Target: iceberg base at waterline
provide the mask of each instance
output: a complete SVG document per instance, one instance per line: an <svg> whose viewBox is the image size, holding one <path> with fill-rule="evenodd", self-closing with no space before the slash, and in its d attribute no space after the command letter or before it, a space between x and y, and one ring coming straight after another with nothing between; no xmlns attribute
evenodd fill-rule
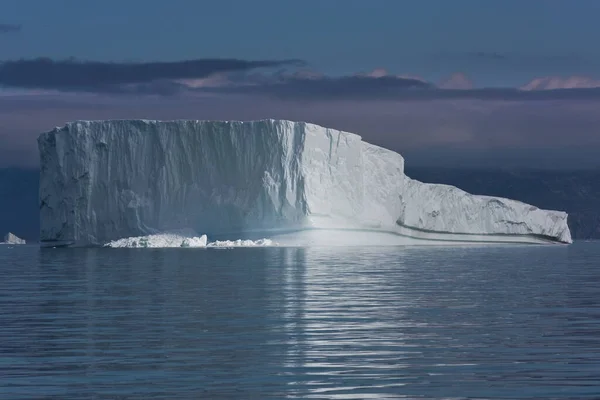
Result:
<svg viewBox="0 0 600 400"><path fill-rule="evenodd" d="M480 245L545 244L550 242L541 238L536 243L529 237L522 238L511 236L505 237L500 235L492 239L484 238L477 240L468 240L458 237L451 237L446 235L441 238L419 238L392 233L375 231L311 229L292 232L271 232L270 238L260 238L255 234L242 239L224 239L209 241L207 235L164 233L118 239L107 243L102 247L115 248L237 248L260 247L317 247L378 246L455 246L459 245L480 246Z"/></svg>

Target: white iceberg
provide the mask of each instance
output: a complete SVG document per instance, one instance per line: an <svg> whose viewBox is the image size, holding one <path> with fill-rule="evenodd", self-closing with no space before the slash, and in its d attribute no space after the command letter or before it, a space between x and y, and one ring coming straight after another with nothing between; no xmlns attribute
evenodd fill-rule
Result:
<svg viewBox="0 0 600 400"><path fill-rule="evenodd" d="M170 121L117 120L113 121L77 121L40 135L38 140L41 162L40 195L41 243L48 246L77 246L100 245L121 239L161 234L178 228L206 233L210 238L251 240L268 237L282 244L304 245L318 240L321 245L330 240L339 244L356 237L377 242L385 236L385 244L471 242L572 243L565 212L543 210L514 200L469 194L452 186L422 183L404 176L404 159L400 154L362 141L360 136L307 123L276 120L246 121Z"/></svg>
<svg viewBox="0 0 600 400"><path fill-rule="evenodd" d="M0 244L13 245L22 245L26 244L26 241L9 232L4 237L4 241L0 243Z"/></svg>

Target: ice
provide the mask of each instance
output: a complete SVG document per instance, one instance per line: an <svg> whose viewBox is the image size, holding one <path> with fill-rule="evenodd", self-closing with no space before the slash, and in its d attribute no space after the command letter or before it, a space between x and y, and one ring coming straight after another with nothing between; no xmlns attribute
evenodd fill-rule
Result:
<svg viewBox="0 0 600 400"><path fill-rule="evenodd" d="M546 210L508 199L472 195L452 186L421 183L404 176L404 159L400 154L365 142L357 135L302 122L267 120L246 122L232 121L171 121L118 120L114 121L78 121L41 135L38 140L41 162L40 193L41 244L76 246L99 245L120 239L155 235L179 229L189 229L222 240L253 240L266 237L289 244L312 243L377 242L380 238L394 244L452 242L572 243L565 212Z"/></svg>
<svg viewBox="0 0 600 400"><path fill-rule="evenodd" d="M172 248L176 247L187 248L213 248L252 247L260 247L277 246L277 243L269 239L249 240L227 240L208 242L206 235L196 236L190 236L173 233L158 234L118 239L105 244L104 247L119 248Z"/></svg>
<svg viewBox="0 0 600 400"><path fill-rule="evenodd" d="M9 232L4 237L4 241L0 243L0 244L15 245L22 245L26 244L26 241Z"/></svg>
<svg viewBox="0 0 600 400"><path fill-rule="evenodd" d="M176 234L167 234L159 234L144 236L132 237L124 238L112 241L104 245L105 247L120 248L158 248L187 247L207 247L207 236L203 235L199 237L195 236L184 236Z"/></svg>
<svg viewBox="0 0 600 400"><path fill-rule="evenodd" d="M235 247L265 247L276 246L279 244L272 240L264 238L265 239L253 240L244 240L240 239L236 240L230 240L216 241L208 243L206 247L222 247L226 248Z"/></svg>

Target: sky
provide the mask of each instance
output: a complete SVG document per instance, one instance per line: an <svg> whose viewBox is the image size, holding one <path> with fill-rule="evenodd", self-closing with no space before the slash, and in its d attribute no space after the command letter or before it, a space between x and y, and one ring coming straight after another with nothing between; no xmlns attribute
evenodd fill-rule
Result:
<svg viewBox="0 0 600 400"><path fill-rule="evenodd" d="M600 2L596 0L545 0L534 1L512 0L305 0L301 2L277 0L128 0L95 2L71 0L5 0L0 3L0 166L37 166L36 135L71 120L127 118L175 119L238 119L281 118L305 120L361 134L364 139L397 150L415 164L449 166L473 165L581 168L600 165L595 156L600 148L600 50L596 43L600 35Z"/></svg>

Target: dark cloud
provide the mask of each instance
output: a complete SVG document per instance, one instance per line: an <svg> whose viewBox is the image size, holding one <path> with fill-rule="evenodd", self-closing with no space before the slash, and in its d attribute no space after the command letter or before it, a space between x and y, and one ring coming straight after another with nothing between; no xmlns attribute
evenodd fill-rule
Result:
<svg viewBox="0 0 600 400"><path fill-rule="evenodd" d="M202 59L167 62L126 63L108 62L80 61L72 59L59 61L46 58L40 58L31 60L7 61L0 63L0 86L33 89L51 89L69 91L110 92L129 92L138 90L138 88L128 89L127 85L140 85L139 90L143 92L148 92L152 86L160 93L166 92L170 93L174 91L176 85L162 82L183 79L195 79L204 78L217 73L231 71L247 71L260 68L272 68L292 65L296 66L304 64L298 60L269 60L251 61L235 59Z"/></svg>
<svg viewBox="0 0 600 400"><path fill-rule="evenodd" d="M116 63L69 60L59 61L41 58L33 60L6 61L0 64L0 86L28 89L57 90L67 92L83 92L120 95L152 95L169 96L193 93L263 95L281 100L304 101L331 101L346 100L369 101L420 101L465 99L519 101L554 100L600 100L600 88L581 88L527 91L511 88L443 89L421 79L387 74L374 76L367 74L332 77L296 68L305 64L299 60L253 61L230 59L202 59L172 62ZM270 68L273 72L260 72Z"/></svg>
<svg viewBox="0 0 600 400"><path fill-rule="evenodd" d="M483 59L498 60L502 60L507 58L508 56L507 55L502 53L494 52L477 51L475 52L468 52L467 55L469 57Z"/></svg>
<svg viewBox="0 0 600 400"><path fill-rule="evenodd" d="M6 24L0 23L0 34L4 34L11 33L20 32L22 28L22 26L21 25L13 24Z"/></svg>
<svg viewBox="0 0 600 400"><path fill-rule="evenodd" d="M55 90L77 92L148 95L173 95L185 92L254 93L286 98L305 99L319 98L324 99L374 99L397 98L400 92L421 89L432 89L433 85L418 79L398 77L392 75L377 77L356 75L341 77L329 77L306 70L289 70L285 68L303 66L303 62L296 60L268 61L256 61L213 59L206 59L158 63L108 63L70 60L58 61L45 58L30 60L7 61L0 64L0 85L14 88ZM200 80L220 75L224 78L216 85L197 84ZM272 73L252 72L262 68L280 68Z"/></svg>
<svg viewBox="0 0 600 400"><path fill-rule="evenodd" d="M314 101L333 100L362 100L366 101L381 100L412 101L453 100L468 99L487 100L522 101L553 100L600 100L600 88L581 88L529 91L525 91L514 88L449 89L441 89L432 84L421 80L394 76L375 77L359 76L350 76L338 78L324 77L301 78L296 76L286 77L279 76L271 80L254 81L251 85L240 84L209 88L200 88L198 91L224 93L260 94L285 100Z"/></svg>

